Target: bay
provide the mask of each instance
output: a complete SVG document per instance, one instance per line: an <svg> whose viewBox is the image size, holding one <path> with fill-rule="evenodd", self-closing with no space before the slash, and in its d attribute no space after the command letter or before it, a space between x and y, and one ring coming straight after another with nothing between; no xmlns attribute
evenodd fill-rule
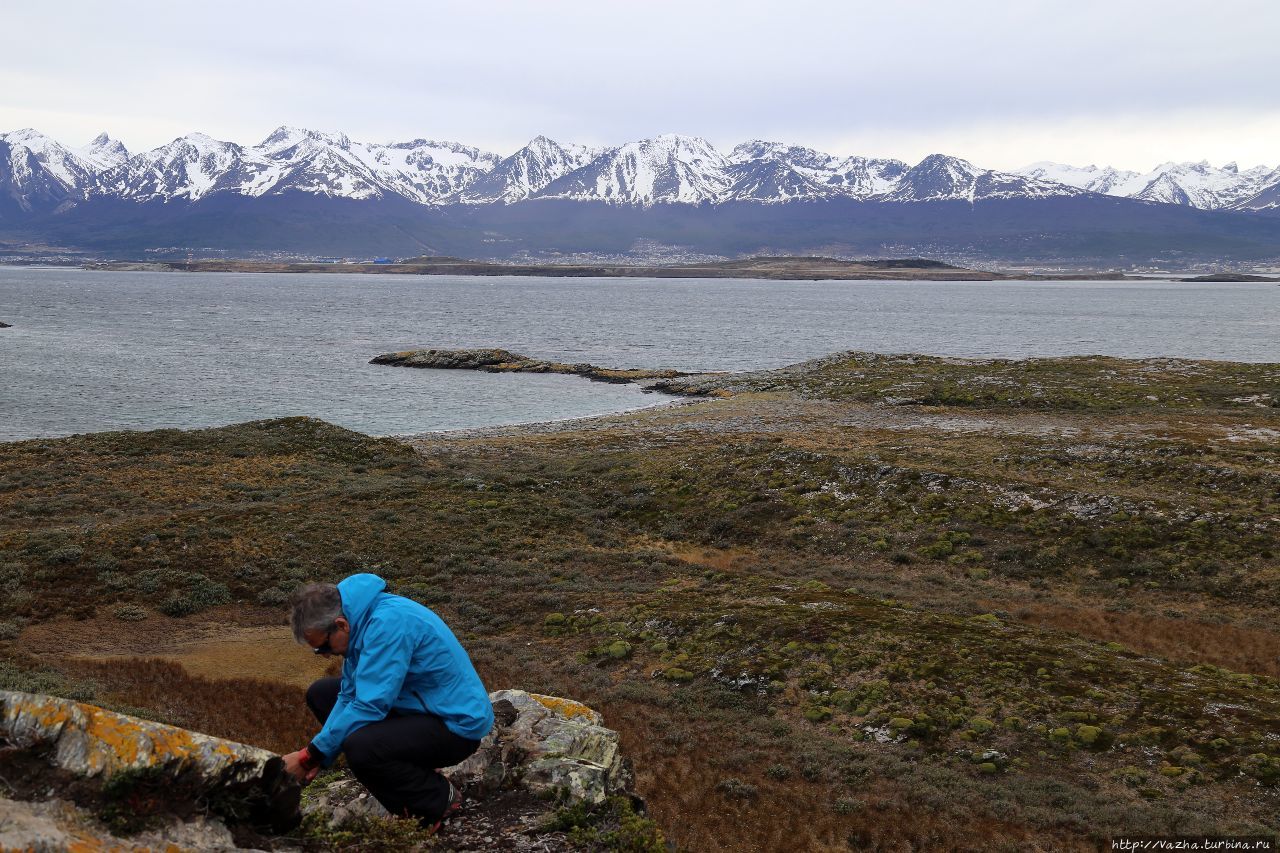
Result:
<svg viewBox="0 0 1280 853"><path fill-rule="evenodd" d="M0 441L108 430L206 427L270 417L308 415L378 436L587 416L660 404L667 399L631 386L594 383L577 377L402 369L367 364L381 352L424 347L502 347L529 356L614 367L737 370L777 367L842 350L1008 358L1086 354L1280 362L1280 288L1271 283L1077 282L790 282L747 280L704 280L427 277L391 275L93 272L76 269L0 267L0 319L14 327L0 330Z"/></svg>

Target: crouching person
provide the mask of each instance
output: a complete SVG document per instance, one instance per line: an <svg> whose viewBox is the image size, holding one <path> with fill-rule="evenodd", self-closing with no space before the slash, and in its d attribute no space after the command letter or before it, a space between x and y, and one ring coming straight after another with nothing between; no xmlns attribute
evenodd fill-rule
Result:
<svg viewBox="0 0 1280 853"><path fill-rule="evenodd" d="M286 770L305 783L344 752L353 774L392 815L417 819L424 827L435 830L461 808L461 793L437 769L456 764L471 755L494 724L493 710L485 689L468 656L449 628L433 611L409 599L385 592L385 580L368 573L352 575L338 584L310 584L295 591L292 600L291 624L295 638L318 654L343 656L341 678L322 678L311 685L306 694L307 705L323 725L318 735L305 748L284 757Z"/></svg>

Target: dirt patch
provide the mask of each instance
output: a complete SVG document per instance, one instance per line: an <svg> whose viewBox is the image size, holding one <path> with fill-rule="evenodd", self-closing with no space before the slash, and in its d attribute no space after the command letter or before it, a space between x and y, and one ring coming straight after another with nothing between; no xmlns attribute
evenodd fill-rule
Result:
<svg viewBox="0 0 1280 853"><path fill-rule="evenodd" d="M691 546L681 543L671 549L672 555L685 562L706 566L721 571L739 571L756 560L757 556L754 551L743 548L720 548Z"/></svg>
<svg viewBox="0 0 1280 853"><path fill-rule="evenodd" d="M107 661L118 659L158 658L179 663L191 674L212 679L259 678L305 688L316 679L325 675L328 661L313 655L294 641L291 630L283 624L256 624L264 614L228 608L224 612L212 611L209 618L198 620L152 616L137 622L122 622L112 617L96 617L80 621L61 620L33 625L24 630L18 641L27 652L46 659Z"/></svg>

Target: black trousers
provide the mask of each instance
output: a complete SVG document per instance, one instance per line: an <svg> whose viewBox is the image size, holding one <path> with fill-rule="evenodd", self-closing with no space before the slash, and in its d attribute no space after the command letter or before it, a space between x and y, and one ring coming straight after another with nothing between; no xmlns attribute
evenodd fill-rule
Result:
<svg viewBox="0 0 1280 853"><path fill-rule="evenodd" d="M386 718L354 730L343 742L342 748L353 774L392 815L414 817L428 823L438 820L448 805L450 784L436 769L457 764L476 751L481 741L463 738L449 731L440 717L427 713L402 713L393 710ZM307 691L306 702L322 725L335 706L339 694L340 678L330 677L316 680Z"/></svg>

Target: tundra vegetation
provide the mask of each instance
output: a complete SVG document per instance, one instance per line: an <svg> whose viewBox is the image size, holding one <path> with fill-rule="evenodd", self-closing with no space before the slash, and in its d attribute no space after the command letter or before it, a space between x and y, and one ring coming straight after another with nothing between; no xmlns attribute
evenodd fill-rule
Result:
<svg viewBox="0 0 1280 853"><path fill-rule="evenodd" d="M149 656L132 637L151 636L157 655L173 637L207 635L213 647L236 627L279 626L285 594L298 583L370 569L443 615L461 636L489 685L574 697L599 709L622 736L653 818L681 849L1093 849L1110 834L1278 833L1280 822L1280 365L1096 358L984 361L847 353L779 372L671 379L670 391L714 395L714 400L565 425L446 434L404 441L370 438L307 418L289 418L200 431L98 434L0 445L0 687L70 695L278 750L294 749L311 734L299 687L243 674L211 678ZM584 845L632 849L640 835L594 830L590 815L563 815Z"/></svg>

